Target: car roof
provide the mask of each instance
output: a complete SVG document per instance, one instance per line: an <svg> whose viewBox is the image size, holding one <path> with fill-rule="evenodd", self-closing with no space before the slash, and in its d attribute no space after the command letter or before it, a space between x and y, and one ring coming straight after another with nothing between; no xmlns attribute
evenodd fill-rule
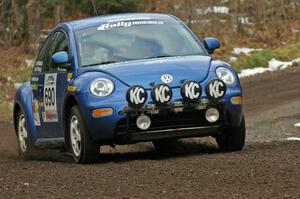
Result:
<svg viewBox="0 0 300 199"><path fill-rule="evenodd" d="M171 15L167 14L151 13L128 13L124 14L117 14L105 15L87 18L78 20L71 21L64 23L70 25L73 29L74 30L78 30L83 29L101 24L111 21L118 20L123 20L138 19L145 18L154 19L159 20L157 19L164 20L175 20L175 18Z"/></svg>

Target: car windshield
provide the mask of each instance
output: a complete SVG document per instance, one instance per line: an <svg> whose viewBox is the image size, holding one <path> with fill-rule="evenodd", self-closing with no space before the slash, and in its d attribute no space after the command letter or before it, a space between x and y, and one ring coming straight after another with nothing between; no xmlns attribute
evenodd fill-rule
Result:
<svg viewBox="0 0 300 199"><path fill-rule="evenodd" d="M147 59L165 57L199 55L205 55L205 52L189 31L179 22L167 20L147 20L123 20L109 22L101 24L100 25L76 31L76 38L78 49L78 55L80 66L84 67L89 66L127 61Z"/></svg>

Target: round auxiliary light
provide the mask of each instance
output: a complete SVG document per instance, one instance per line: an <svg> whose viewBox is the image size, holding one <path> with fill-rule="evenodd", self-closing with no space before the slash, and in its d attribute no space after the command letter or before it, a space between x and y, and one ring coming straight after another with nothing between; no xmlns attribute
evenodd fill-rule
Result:
<svg viewBox="0 0 300 199"><path fill-rule="evenodd" d="M126 99L129 105L130 106L134 108L139 108L144 107L142 106L146 103L147 97L147 93L146 89L141 86L137 85L134 85L136 86L132 86L127 92L126 95Z"/></svg>
<svg viewBox="0 0 300 199"><path fill-rule="evenodd" d="M199 101L201 97L202 91L201 85L197 82L196 81L192 81L188 80L190 81L185 81L181 87L180 91L183 99L188 102L195 102Z"/></svg>
<svg viewBox="0 0 300 199"><path fill-rule="evenodd" d="M206 120L211 123L213 123L217 121L218 121L218 120L220 116L220 115L219 111L215 108L208 108L205 113Z"/></svg>
<svg viewBox="0 0 300 199"><path fill-rule="evenodd" d="M142 130L147 130L151 125L151 119L146 115L141 115L137 118L136 123L137 127Z"/></svg>
<svg viewBox="0 0 300 199"><path fill-rule="evenodd" d="M154 104L159 105L164 105L168 104L171 100L173 95L171 87L165 84L160 84L155 86L154 86L151 93L152 101L153 99Z"/></svg>
<svg viewBox="0 0 300 199"><path fill-rule="evenodd" d="M206 92L208 98L213 99L215 100L220 99L225 95L227 90L227 86L226 86L225 82L219 79L214 79L210 81L209 81L206 86L205 92Z"/></svg>

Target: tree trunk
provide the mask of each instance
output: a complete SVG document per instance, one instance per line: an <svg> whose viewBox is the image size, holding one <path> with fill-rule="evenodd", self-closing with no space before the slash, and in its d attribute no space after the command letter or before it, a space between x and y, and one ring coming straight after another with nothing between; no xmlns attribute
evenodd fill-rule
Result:
<svg viewBox="0 0 300 199"><path fill-rule="evenodd" d="M41 29L40 10L40 0L27 0L26 9L27 17L27 21L28 33L27 31L28 41L29 47L33 47L36 48L38 44Z"/></svg>
<svg viewBox="0 0 300 199"><path fill-rule="evenodd" d="M12 4L13 16L14 20L12 24L10 24L10 28L14 31L12 35L12 36L16 43L15 43L16 45L21 44L24 39L26 40L27 38L27 21L26 12L25 8L26 0L12 0Z"/></svg>
<svg viewBox="0 0 300 199"><path fill-rule="evenodd" d="M64 1L54 1L54 20L55 24L57 24L63 21L64 19L65 6Z"/></svg>

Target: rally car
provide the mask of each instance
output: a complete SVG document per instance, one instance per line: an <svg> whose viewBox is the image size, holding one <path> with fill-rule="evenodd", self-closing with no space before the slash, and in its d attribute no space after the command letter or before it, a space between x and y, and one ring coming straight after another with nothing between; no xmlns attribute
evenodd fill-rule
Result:
<svg viewBox="0 0 300 199"><path fill-rule="evenodd" d="M13 112L13 118L21 156L25 158L31 157L33 150L40 148L48 148L65 147L70 151L76 163L87 163L95 161L99 155L101 145L128 144L147 141L152 141L155 147L160 150L167 149L173 146L179 138L210 136L215 138L219 147L225 151L242 150L245 140L245 121L243 111L243 103L242 89L237 75L230 65L224 62L214 60L210 55L220 46L220 42L214 38L206 38L201 42L184 23L174 16L165 14L153 14L138 13L101 16L58 24L49 35L38 53L30 81L19 87L16 93Z"/></svg>

